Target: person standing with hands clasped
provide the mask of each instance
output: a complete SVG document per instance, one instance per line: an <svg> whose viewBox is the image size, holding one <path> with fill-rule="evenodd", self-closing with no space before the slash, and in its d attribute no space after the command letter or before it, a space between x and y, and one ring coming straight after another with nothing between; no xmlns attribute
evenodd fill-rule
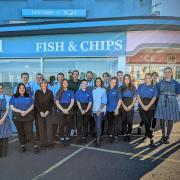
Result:
<svg viewBox="0 0 180 180"><path fill-rule="evenodd" d="M103 88L104 85L102 79L99 77L95 79L95 88L92 92L93 96L93 107L92 109L95 122L96 126L96 147L100 147L100 139L102 131L102 121L104 116L106 112L107 97L105 88Z"/></svg>
<svg viewBox="0 0 180 180"><path fill-rule="evenodd" d="M71 122L73 117L73 113L74 97L74 93L73 91L68 89L68 80L63 78L61 88L57 93L56 98L56 105L58 109L58 118L59 126L60 136L60 140L61 144L66 145L66 144L68 145L69 144L71 128Z"/></svg>
<svg viewBox="0 0 180 180"><path fill-rule="evenodd" d="M41 90L37 90L35 94L35 103L37 115L38 120L40 137L40 141L41 149L46 149L46 147L53 147L52 141L53 141L52 122L52 111L54 103L54 99L52 91L48 89L48 84L47 80L43 79L42 80L40 84L41 88Z"/></svg>
<svg viewBox="0 0 180 180"><path fill-rule="evenodd" d="M136 101L136 89L133 83L132 82L130 75L126 74L125 74L123 78L123 83L120 90L122 95L122 116L123 130L125 134L124 135L124 140L130 141L131 139L131 135L133 123L134 111L134 105Z"/></svg>
<svg viewBox="0 0 180 180"><path fill-rule="evenodd" d="M31 96L29 96L29 95L26 91L25 85L23 83L19 83L17 87L17 90L15 94L11 97L10 102L10 107L13 112L13 120L15 125L17 129L19 141L21 146L21 152L25 152L26 150L25 146L26 140L26 139L24 136L24 132L25 132L31 143L34 147L34 152L35 154L39 153L39 149L35 140L35 136L33 132L33 122L34 118L33 113L33 107L34 109L33 100Z"/></svg>
<svg viewBox="0 0 180 180"><path fill-rule="evenodd" d="M108 127L108 132L110 139L111 143L114 142L115 137L117 140L118 132L118 128L119 123L118 119L119 109L121 105L121 94L118 88L118 79L116 77L112 77L110 81L110 85L109 86L106 90L107 96L107 109Z"/></svg>
<svg viewBox="0 0 180 180"><path fill-rule="evenodd" d="M92 99L92 92L87 90L87 81L85 80L83 80L81 84L81 89L77 91L76 92L76 100L78 107L77 115L78 125L77 134L78 132L78 139L77 143L87 143L86 139L84 138L87 136L88 128L88 123L91 117L91 113Z"/></svg>
<svg viewBox="0 0 180 180"><path fill-rule="evenodd" d="M153 83L152 75L149 73L148 72L145 76L145 83L142 84L138 87L137 92L137 97L139 104L139 110L140 116L145 126L146 135L150 140L150 145L153 146L154 146L153 135L152 136L151 125L154 116L156 105L156 99L158 95L157 90L157 88Z"/></svg>
<svg viewBox="0 0 180 180"><path fill-rule="evenodd" d="M0 157L5 157L7 156L8 146L8 139L11 135L12 132L10 120L8 115L9 107L9 98L8 96L4 94L3 89L3 84L0 84Z"/></svg>

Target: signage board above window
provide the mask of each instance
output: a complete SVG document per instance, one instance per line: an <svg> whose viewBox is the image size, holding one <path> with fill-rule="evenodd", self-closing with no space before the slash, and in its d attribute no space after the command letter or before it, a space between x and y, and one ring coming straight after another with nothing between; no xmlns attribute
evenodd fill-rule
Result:
<svg viewBox="0 0 180 180"><path fill-rule="evenodd" d="M35 18L58 18L56 17L63 18L86 18L86 9L22 9L22 17Z"/></svg>

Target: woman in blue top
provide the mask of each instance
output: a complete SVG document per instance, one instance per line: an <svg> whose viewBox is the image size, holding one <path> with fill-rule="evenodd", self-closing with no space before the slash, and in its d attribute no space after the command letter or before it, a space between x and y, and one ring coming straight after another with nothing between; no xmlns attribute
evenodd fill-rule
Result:
<svg viewBox="0 0 180 180"><path fill-rule="evenodd" d="M169 143L168 139L169 139L173 126L173 121L179 121L180 119L179 115L178 104L176 96L179 94L180 94L180 86L177 81L174 80L172 76L173 75L172 68L168 67L167 66L164 70L164 79L157 84L159 94L159 98L155 114L155 118L160 119L160 122L162 131L162 135L161 142L164 143ZM167 130L166 132L166 128L167 126Z"/></svg>
<svg viewBox="0 0 180 180"><path fill-rule="evenodd" d="M3 93L3 86L4 85L0 84L0 157L5 157L7 156L8 146L8 139L11 135L12 132L10 120L8 115L9 105L9 97Z"/></svg>
<svg viewBox="0 0 180 180"><path fill-rule="evenodd" d="M136 89L132 82L130 75L126 74L125 74L123 78L123 83L121 88L122 100L122 116L123 130L125 134L124 135L124 140L130 141L131 139L131 134L133 122L134 110L134 106L136 99Z"/></svg>
<svg viewBox="0 0 180 180"><path fill-rule="evenodd" d="M137 97L139 104L139 110L140 116L142 120L144 123L146 132L146 136L150 139L150 145L153 146L154 146L154 144L152 132L150 128L151 128L151 123L154 116L154 114L156 106L156 99L158 94L157 92L157 88L153 83L152 75L149 73L148 72L145 76L145 83L142 84L138 87L137 92Z"/></svg>
<svg viewBox="0 0 180 180"><path fill-rule="evenodd" d="M118 132L118 126L119 122L118 121L119 119L117 115L119 114L119 109L121 105L121 94L118 88L118 81L117 77L112 77L110 81L110 85L109 86L106 90L107 94L107 109L108 127L108 132L111 142L111 144L114 140L114 138L117 138Z"/></svg>
<svg viewBox="0 0 180 180"><path fill-rule="evenodd" d="M59 119L58 118L59 123L59 127L60 135L61 140L60 140L63 145L69 144L71 127L71 122L73 117L73 113L74 97L74 93L72 90L68 90L68 81L67 79L63 79L62 81L61 88L57 93L56 98L56 105L58 109L58 113Z"/></svg>
<svg viewBox="0 0 180 180"><path fill-rule="evenodd" d="M95 79L95 90L94 88L92 92L93 96L93 107L92 109L95 122L96 126L96 137L97 135L96 142L96 147L100 147L100 139L102 131L102 121L106 111L107 97L105 88L103 88L103 84L104 86L102 79L99 77Z"/></svg>
<svg viewBox="0 0 180 180"><path fill-rule="evenodd" d="M10 102L10 107L13 112L13 120L15 125L17 129L19 140L21 147L21 152L25 152L26 150L25 146L26 140L26 139L24 136L24 131L32 144L33 144L34 148L34 153L39 153L39 149L35 140L35 137L33 131L33 122L34 118L33 113L33 109L34 107L32 98L26 91L25 85L23 83L19 83L17 87L17 90L15 94L11 97Z"/></svg>
<svg viewBox="0 0 180 180"><path fill-rule="evenodd" d="M86 139L84 138L87 136L88 128L88 123L91 117L91 113L92 99L92 92L87 90L87 81L85 80L83 80L81 84L81 89L77 91L76 92L76 101L78 106L77 117L77 129L78 139L77 143L87 143Z"/></svg>

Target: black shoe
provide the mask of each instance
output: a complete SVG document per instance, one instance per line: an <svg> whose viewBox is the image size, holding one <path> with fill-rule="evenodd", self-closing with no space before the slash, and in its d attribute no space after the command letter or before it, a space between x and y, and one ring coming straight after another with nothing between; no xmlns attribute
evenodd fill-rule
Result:
<svg viewBox="0 0 180 180"><path fill-rule="evenodd" d="M137 135L141 135L141 129L142 128L138 127Z"/></svg>
<svg viewBox="0 0 180 180"><path fill-rule="evenodd" d="M113 135L109 135L110 141L110 143L113 143L114 142L114 138Z"/></svg>
<svg viewBox="0 0 180 180"><path fill-rule="evenodd" d="M100 140L98 139L96 139L96 147L99 148L100 148Z"/></svg>
<svg viewBox="0 0 180 180"><path fill-rule="evenodd" d="M164 144L170 144L169 139L169 137L165 137L164 140Z"/></svg>
<svg viewBox="0 0 180 180"><path fill-rule="evenodd" d="M40 151L38 147L39 146L34 146L34 154L38 154Z"/></svg>
<svg viewBox="0 0 180 180"><path fill-rule="evenodd" d="M127 136L127 141L130 142L131 140L131 135L129 133Z"/></svg>
<svg viewBox="0 0 180 180"><path fill-rule="evenodd" d="M161 143L165 143L165 141L166 141L164 136L162 136L162 138L160 140Z"/></svg>
<svg viewBox="0 0 180 180"><path fill-rule="evenodd" d="M150 147L155 147L154 141L151 139L150 142Z"/></svg>
<svg viewBox="0 0 180 180"><path fill-rule="evenodd" d="M21 153L27 152L26 151L26 149L24 145L21 145L20 149Z"/></svg>

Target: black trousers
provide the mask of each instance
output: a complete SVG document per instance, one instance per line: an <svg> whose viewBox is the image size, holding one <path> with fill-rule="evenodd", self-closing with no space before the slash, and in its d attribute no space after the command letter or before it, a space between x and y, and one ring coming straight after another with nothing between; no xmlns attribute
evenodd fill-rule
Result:
<svg viewBox="0 0 180 180"><path fill-rule="evenodd" d="M83 137L87 136L88 128L88 124L90 120L91 116L91 115L88 111L86 114L82 115L79 109L77 112L77 132L78 136L83 136Z"/></svg>
<svg viewBox="0 0 180 180"><path fill-rule="evenodd" d="M114 112L107 112L108 124L108 134L110 135L117 136L118 135L119 127L119 117L114 115Z"/></svg>
<svg viewBox="0 0 180 180"><path fill-rule="evenodd" d="M16 127L18 134L19 141L21 145L24 145L25 144L27 140L24 136L24 131L26 135L26 137L28 137L32 145L36 145L35 136L33 132L33 121L24 121L26 122L20 121L14 121L14 123Z"/></svg>
<svg viewBox="0 0 180 180"><path fill-rule="evenodd" d="M62 139L64 136L65 136L69 138L70 137L71 129L73 114L71 111L70 114L64 114L63 112L59 111L58 114L59 131L59 134Z"/></svg>
<svg viewBox="0 0 180 180"><path fill-rule="evenodd" d="M40 112L37 117L38 119L39 128L40 142L41 145L44 146L49 145L47 144L52 144L53 140L53 120L52 113L50 113L46 118L42 118L40 115Z"/></svg>
<svg viewBox="0 0 180 180"><path fill-rule="evenodd" d="M143 109L139 109L139 113L142 120L144 122L145 128L146 133L147 137L151 139L153 137L152 132L150 129L151 127L151 122L154 115L154 110L152 110L144 111Z"/></svg>
<svg viewBox="0 0 180 180"><path fill-rule="evenodd" d="M156 126L156 118L152 118L151 127L154 129ZM143 123L142 119L139 126L142 127L144 125L144 121Z"/></svg>
<svg viewBox="0 0 180 180"><path fill-rule="evenodd" d="M8 146L8 138L0 138L0 157L6 157L7 156Z"/></svg>
<svg viewBox="0 0 180 180"><path fill-rule="evenodd" d="M134 108L133 108L129 111L128 112L123 109L122 110L122 116L123 130L125 134L131 134L132 130L133 122L134 112Z"/></svg>

